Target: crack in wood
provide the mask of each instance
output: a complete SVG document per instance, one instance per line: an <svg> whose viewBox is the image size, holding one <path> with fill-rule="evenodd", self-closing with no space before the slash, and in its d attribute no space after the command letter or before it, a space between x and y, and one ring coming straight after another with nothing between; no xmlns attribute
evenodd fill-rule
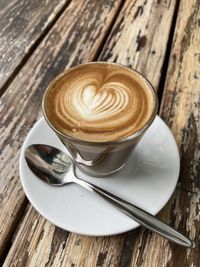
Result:
<svg viewBox="0 0 200 267"><path fill-rule="evenodd" d="M96 266L99 267L103 267L104 265L104 263L108 253L108 251L103 252L105 253L100 252L102 253L99 253Z"/></svg>

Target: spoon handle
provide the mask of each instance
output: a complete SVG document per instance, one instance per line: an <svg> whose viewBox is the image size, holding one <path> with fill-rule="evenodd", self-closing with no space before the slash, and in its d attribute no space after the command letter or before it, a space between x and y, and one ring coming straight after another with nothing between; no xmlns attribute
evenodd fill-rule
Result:
<svg viewBox="0 0 200 267"><path fill-rule="evenodd" d="M180 233L176 230L147 212L122 199L103 189L95 185L79 179L77 178L74 182L82 186L88 190L99 195L112 204L125 214L140 224L154 232L155 232L168 239L178 244L188 248L193 248L195 247L195 243L191 240Z"/></svg>

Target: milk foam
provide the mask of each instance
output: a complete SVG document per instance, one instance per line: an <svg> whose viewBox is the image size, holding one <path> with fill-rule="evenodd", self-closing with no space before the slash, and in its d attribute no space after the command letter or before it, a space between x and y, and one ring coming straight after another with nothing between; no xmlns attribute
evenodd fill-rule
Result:
<svg viewBox="0 0 200 267"><path fill-rule="evenodd" d="M123 86L118 83L108 83L104 84L102 88L98 88L93 85L89 84L85 87L78 86L79 90L73 89L72 103L74 111L79 116L86 121L93 121L93 122L111 117L113 115L118 113L127 105L129 96L125 89L123 91Z"/></svg>

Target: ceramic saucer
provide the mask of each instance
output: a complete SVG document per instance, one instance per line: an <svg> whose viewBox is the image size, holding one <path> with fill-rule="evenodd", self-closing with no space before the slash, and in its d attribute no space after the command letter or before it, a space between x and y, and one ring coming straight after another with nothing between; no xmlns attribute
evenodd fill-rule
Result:
<svg viewBox="0 0 200 267"><path fill-rule="evenodd" d="M96 196L77 185L73 184L61 187L52 187L39 180L29 169L24 158L24 151L27 146L38 143L52 145L64 151L67 151L55 134L42 117L32 128L25 141L22 148L20 158L20 175L23 188L30 202L41 215L54 224L66 230L82 234L101 236L117 234L136 228L138 224L112 206L100 197ZM93 178L79 172L77 173L84 179L92 182L151 213L156 214L166 204L174 190L178 179L180 163L179 155L176 143L172 134L161 118L157 116L153 123L148 130L130 157L125 167L118 173L106 178Z"/></svg>

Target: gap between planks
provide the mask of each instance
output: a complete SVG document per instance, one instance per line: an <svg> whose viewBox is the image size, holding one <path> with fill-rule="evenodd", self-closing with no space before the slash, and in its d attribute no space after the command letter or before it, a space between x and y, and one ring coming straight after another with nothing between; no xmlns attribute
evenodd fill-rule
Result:
<svg viewBox="0 0 200 267"><path fill-rule="evenodd" d="M158 87L158 94L159 106L158 113L160 113L160 103L162 102L163 92L164 94L164 89L167 73L168 68L170 59L171 51L173 43L173 39L175 31L176 24L177 20L180 3L180 1L176 1L175 9L174 14L171 25L171 28L167 45L167 48L163 65L161 71L161 76L160 81Z"/></svg>

